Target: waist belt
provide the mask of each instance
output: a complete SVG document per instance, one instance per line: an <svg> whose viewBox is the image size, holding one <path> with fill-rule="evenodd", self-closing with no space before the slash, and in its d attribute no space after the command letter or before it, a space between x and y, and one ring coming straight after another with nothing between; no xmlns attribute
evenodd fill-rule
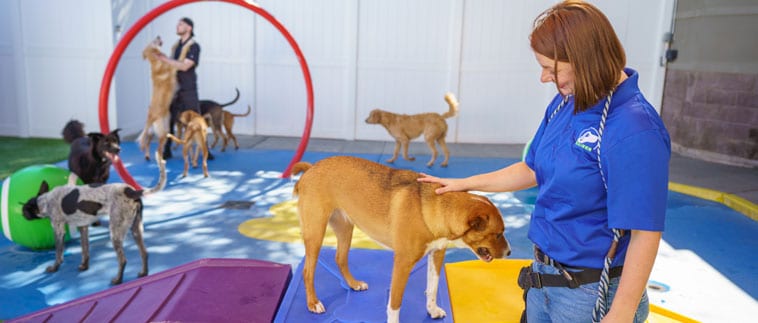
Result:
<svg viewBox="0 0 758 323"><path fill-rule="evenodd" d="M576 271L567 271L562 264L554 260L542 252L539 248L535 248L535 259L539 262L555 267L560 270L560 274L545 274L532 272L531 266L523 267L518 278L518 284L523 289L549 287L564 287L575 288L585 284L598 282L602 273L602 269L586 268L576 268ZM609 278L614 278L619 277L623 271L623 266L610 268Z"/></svg>

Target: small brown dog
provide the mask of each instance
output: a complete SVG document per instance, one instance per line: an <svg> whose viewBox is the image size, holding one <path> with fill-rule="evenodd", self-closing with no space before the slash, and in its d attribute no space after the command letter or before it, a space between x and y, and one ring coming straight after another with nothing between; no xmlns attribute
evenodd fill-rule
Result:
<svg viewBox="0 0 758 323"><path fill-rule="evenodd" d="M149 152L149 145L152 139L153 134L157 135L158 141L158 154L162 157L162 150L165 145L166 139L166 135L169 131L169 122L170 118L169 107L174 94L176 83L176 69L168 64L160 60L159 56L163 55L160 49L162 42L158 35L143 51L143 58L149 61L151 67L152 95L148 111L147 119L143 130L137 139L141 150L144 152L146 161L150 159Z"/></svg>
<svg viewBox="0 0 758 323"><path fill-rule="evenodd" d="M219 136L222 137L223 141L221 152L224 152L227 146L229 137L234 141L235 150L239 149L239 145L235 136L232 131L235 117L245 117L249 115L251 111L251 106L248 104L247 112L243 114L237 114L221 109L220 108L221 116L220 120L211 116L210 123L213 130L214 138L211 148L215 148L218 141ZM221 128L222 124L226 133L225 135Z"/></svg>
<svg viewBox="0 0 758 323"><path fill-rule="evenodd" d="M448 127L445 119L456 116L458 112L458 101L452 93L446 93L445 100L449 106L449 111L441 115L437 113L426 113L411 115L393 113L377 109L371 111L370 116L364 121L368 124L381 124L396 141L393 157L386 162L392 163L397 159L399 150L403 146L403 158L410 161L414 161L415 157L408 157L408 146L410 141L418 137L423 133L425 141L432 152L431 160L427 163L427 167L431 167L437 157L438 153L434 142L439 144L443 151L445 158L441 164L442 168L448 166L449 152L445 140Z"/></svg>
<svg viewBox="0 0 758 323"><path fill-rule="evenodd" d="M452 192L439 195L434 191L440 185L418 182L419 174L413 171L393 169L377 163L354 157L338 156L324 159L313 165L305 162L299 162L293 166L293 174L304 173L294 187L294 194L298 196L298 209L305 250L303 277L307 298L307 307L311 312L322 313L327 310L318 298L314 289L314 275L318 257L327 224L333 229L337 238L336 262L345 281L354 290L359 291L368 289L367 283L354 279L348 268L348 254L355 225L371 238L394 251L394 260L387 313L387 322L398 322L400 306L407 281L415 263L429 253L426 295L426 308L432 318L444 317L447 313L436 304L438 281L448 242L462 243L482 260L487 262L510 254L510 249L504 235L504 222L498 209L485 197L463 192Z"/></svg>
<svg viewBox="0 0 758 323"><path fill-rule="evenodd" d="M207 118L209 125L213 130L214 140L210 148L215 148L220 136L223 140L223 145L221 151L224 152L228 143L228 136L234 141L235 149L239 148L236 137L232 134L233 121L234 123L233 117L244 117L250 114L251 109L248 105L248 111L244 114L236 114L223 110L223 108L233 104L239 99L240 94L239 90L235 88L236 94L235 98L229 102L222 104L212 100L202 100L199 102L201 114ZM226 135L222 129L222 125L226 130Z"/></svg>
<svg viewBox="0 0 758 323"><path fill-rule="evenodd" d="M198 164L198 159L200 151L202 150L202 165L204 177L209 177L207 165L208 154L207 143L207 131L208 127L205 118L193 110L186 110L180 114L177 122L178 126L178 135L183 139L180 139L170 133L165 136L177 143L183 145L183 152L184 164L183 177L187 176L191 156L192 162L192 167L196 168ZM194 143L195 148L193 153L191 150Z"/></svg>

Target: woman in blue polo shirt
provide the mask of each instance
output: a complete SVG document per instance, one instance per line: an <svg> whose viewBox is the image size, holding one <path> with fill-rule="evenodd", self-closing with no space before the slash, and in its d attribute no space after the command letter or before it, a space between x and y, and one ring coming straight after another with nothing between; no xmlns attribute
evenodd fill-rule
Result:
<svg viewBox="0 0 758 323"><path fill-rule="evenodd" d="M540 81L555 83L558 93L549 105L524 160L499 170L462 179L445 179L424 175L419 181L443 184L436 193L474 190L490 192L514 191L539 186L539 191L530 223L528 236L535 246L535 262L523 271L519 282L526 284L526 318L527 322L586 322L590 321L617 322L645 322L649 305L645 291L663 230L667 194L670 139L660 117L638 88L638 72L625 67L624 51L608 19L594 6L580 1L566 1L557 4L537 17L529 41L542 70ZM598 302L601 272L614 239L614 228L620 234L606 277L610 278L604 297Z"/></svg>

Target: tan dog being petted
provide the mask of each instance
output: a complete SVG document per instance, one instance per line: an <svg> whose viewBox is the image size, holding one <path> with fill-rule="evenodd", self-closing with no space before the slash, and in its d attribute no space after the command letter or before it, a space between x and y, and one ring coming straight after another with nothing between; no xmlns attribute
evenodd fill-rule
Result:
<svg viewBox="0 0 758 323"><path fill-rule="evenodd" d="M207 132L208 126L204 117L193 110L185 110L179 115L178 122L178 133L181 139L171 134L165 135L170 139L178 143L183 145L183 151L184 164L183 177L187 176L189 166L191 157L193 169L197 167L198 157L202 150L202 165L204 177L209 177L207 165L208 154L207 143ZM194 153L190 152L194 143L195 148Z"/></svg>
<svg viewBox="0 0 758 323"><path fill-rule="evenodd" d="M410 161L415 160L415 157L408 157L408 148L410 141L418 137L423 133L425 141L432 152L432 156L430 160L427 164L428 168L432 166L438 153L434 142L438 143L443 151L445 158L441 164L442 168L448 166L449 152L445 140L448 128L445 119L453 117L457 115L459 103L452 93L446 93L445 100L449 106L449 111L441 115L437 113L426 113L411 115L401 114L397 114L377 109L372 110L369 116L365 121L368 124L381 124L396 141L393 157L386 162L392 163L397 159L399 150L402 145L403 149L403 158Z"/></svg>
<svg viewBox="0 0 758 323"><path fill-rule="evenodd" d="M447 313L436 304L439 276L448 243L453 242L468 248L482 260L487 262L510 254L510 247L504 236L504 222L498 209L486 197L464 192L451 192L439 195L433 191L440 185L416 182L420 175L412 171L395 169L357 157L337 156L321 160L313 165L306 162L299 162L293 166L293 174L304 173L294 187L294 194L298 196L298 209L305 250L303 277L307 298L308 309L316 314L327 311L314 291L314 274L327 223L337 236L336 262L345 281L355 291L365 290L369 287L365 282L355 279L349 271L347 259L353 232L354 225L382 245L394 251L394 259L390 292L387 308L387 322L398 322L403 293L411 271L418 260L429 253L427 276L426 301L427 311L432 318L443 318Z"/></svg>
<svg viewBox="0 0 758 323"><path fill-rule="evenodd" d="M173 97L176 85L176 69L158 58L162 54L160 49L162 42L158 35L143 51L143 58L149 61L151 69L152 91L152 95L144 128L137 139L141 150L144 152L146 161L150 159L149 152L149 145L152 139L154 133L158 139L158 153L162 159L162 150L165 145L166 140L166 136L169 132L169 125L170 117L169 110L171 101Z"/></svg>

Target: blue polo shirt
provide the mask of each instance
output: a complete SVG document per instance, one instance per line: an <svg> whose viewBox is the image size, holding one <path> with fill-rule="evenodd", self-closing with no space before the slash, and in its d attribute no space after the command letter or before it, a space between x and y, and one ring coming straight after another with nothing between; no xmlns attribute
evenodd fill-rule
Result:
<svg viewBox="0 0 758 323"><path fill-rule="evenodd" d="M628 68L624 71L629 77L619 85L613 94L602 138L598 138L598 130L606 98L584 112L575 115L573 96L548 124L548 119L563 99L559 93L552 101L526 155L525 162L535 172L539 191L530 223L528 238L553 259L569 266L585 268L601 268L612 240L612 228L631 230L663 231L668 188L670 149L670 138L660 117L638 88L638 72ZM623 265L630 236L628 232L621 240L613 266ZM597 159L598 142L601 142L601 162L608 188L604 188Z"/></svg>

